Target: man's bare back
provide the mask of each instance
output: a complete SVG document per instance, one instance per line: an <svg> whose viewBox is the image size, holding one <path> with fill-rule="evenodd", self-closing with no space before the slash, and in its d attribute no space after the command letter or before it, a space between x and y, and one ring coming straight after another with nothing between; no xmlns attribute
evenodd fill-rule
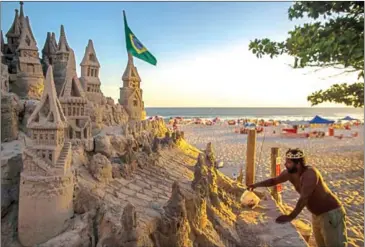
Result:
<svg viewBox="0 0 365 247"><path fill-rule="evenodd" d="M317 246L324 246L328 247L339 246L343 247L347 246L346 213L337 197L333 194L325 183L321 175L317 169L306 165L304 152L298 148L294 149L290 149L286 152L285 169L279 176L272 178L253 184L247 186L250 191L258 187L269 187L289 181L291 182L300 196L295 207L290 214L277 217L276 222L281 224L289 222L296 218L306 206L312 214L312 220L313 232L316 240Z"/></svg>
<svg viewBox="0 0 365 247"><path fill-rule="evenodd" d="M324 181L321 175L318 170L307 165L304 171L299 177L299 174L291 174L284 170L281 175L287 176L288 180L292 183L296 190L299 194L306 193L305 191L311 191L311 193L308 197L308 201L306 206L309 211L313 214L317 216L337 208L341 207L341 204L337 197L332 193Z"/></svg>

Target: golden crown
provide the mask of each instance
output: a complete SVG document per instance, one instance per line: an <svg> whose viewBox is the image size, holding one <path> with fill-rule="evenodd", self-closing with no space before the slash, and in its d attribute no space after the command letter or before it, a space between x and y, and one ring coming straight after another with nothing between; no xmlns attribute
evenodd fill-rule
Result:
<svg viewBox="0 0 365 247"><path fill-rule="evenodd" d="M304 157L304 153L303 152L298 150L299 151L295 154L294 155L291 151L293 150L289 150L286 154L286 158L291 159L299 159Z"/></svg>

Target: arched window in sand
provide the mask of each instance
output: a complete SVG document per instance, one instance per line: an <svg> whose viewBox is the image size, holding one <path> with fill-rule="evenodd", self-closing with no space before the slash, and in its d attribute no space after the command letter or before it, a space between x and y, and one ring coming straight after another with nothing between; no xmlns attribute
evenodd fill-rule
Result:
<svg viewBox="0 0 365 247"><path fill-rule="evenodd" d="M53 123L54 121L54 116L52 111L49 116L49 119L48 120Z"/></svg>
<svg viewBox="0 0 365 247"><path fill-rule="evenodd" d="M90 67L88 67L87 72L87 76L90 76Z"/></svg>
<svg viewBox="0 0 365 247"><path fill-rule="evenodd" d="M92 53L90 54L89 55L89 60L93 62L97 61L96 60L96 58L94 54Z"/></svg>
<svg viewBox="0 0 365 247"><path fill-rule="evenodd" d="M84 138L85 138L89 137L87 135L88 131L87 130L87 126L84 130Z"/></svg>
<svg viewBox="0 0 365 247"><path fill-rule="evenodd" d="M39 122L39 114L40 113L36 114L34 121L35 122Z"/></svg>
<svg viewBox="0 0 365 247"><path fill-rule="evenodd" d="M69 129L69 138L72 139L73 137L73 131L71 127Z"/></svg>
<svg viewBox="0 0 365 247"><path fill-rule="evenodd" d="M138 105L138 100L137 96L134 96L133 102L133 106L137 107Z"/></svg>
<svg viewBox="0 0 365 247"><path fill-rule="evenodd" d="M25 41L28 46L30 46L31 41L29 37L28 36L27 34L26 37Z"/></svg>

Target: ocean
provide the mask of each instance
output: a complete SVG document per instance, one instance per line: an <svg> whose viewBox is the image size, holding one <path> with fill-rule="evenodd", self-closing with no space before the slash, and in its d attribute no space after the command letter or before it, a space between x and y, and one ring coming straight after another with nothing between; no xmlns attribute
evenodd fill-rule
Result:
<svg viewBox="0 0 365 247"><path fill-rule="evenodd" d="M347 116L349 116L364 121L364 108L318 108L320 107L312 108L243 108L170 108L158 108L152 107L150 108L146 108L147 117L154 116L161 116L165 119L169 119L171 117L198 118L211 119L217 117L224 119L239 119L243 118L256 119L254 118L268 120L270 119L285 121L293 121L310 120L316 115L333 120L338 120Z"/></svg>

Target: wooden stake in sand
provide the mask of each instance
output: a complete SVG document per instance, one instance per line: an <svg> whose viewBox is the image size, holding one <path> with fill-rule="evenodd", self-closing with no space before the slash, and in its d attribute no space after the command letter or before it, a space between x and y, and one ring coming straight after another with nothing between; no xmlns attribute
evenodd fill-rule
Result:
<svg viewBox="0 0 365 247"><path fill-rule="evenodd" d="M275 147L271 148L271 177L277 177L280 173L280 163L279 148ZM278 190L281 190L281 184L280 187L276 186L273 186L271 192L271 193L273 197L277 202L277 203L281 204L282 200L281 199L280 191Z"/></svg>
<svg viewBox="0 0 365 247"><path fill-rule="evenodd" d="M254 183L255 181L255 167L256 147L256 130L254 129L252 129L248 131L247 144L246 163L246 185L249 185Z"/></svg>

